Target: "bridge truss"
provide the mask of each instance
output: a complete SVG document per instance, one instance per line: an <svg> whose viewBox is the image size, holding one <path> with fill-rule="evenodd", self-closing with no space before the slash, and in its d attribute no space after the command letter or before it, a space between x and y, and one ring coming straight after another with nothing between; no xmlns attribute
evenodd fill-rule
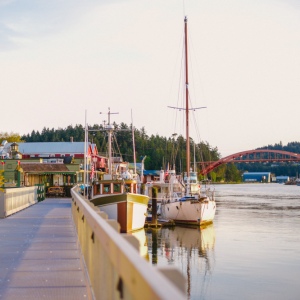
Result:
<svg viewBox="0 0 300 300"><path fill-rule="evenodd" d="M250 150L236 153L220 159L221 160L200 163L202 166L200 173L204 176L216 168L223 164L232 163L242 163L257 162L261 163L284 162L300 162L300 154L285 151L275 150L262 149L258 150Z"/></svg>

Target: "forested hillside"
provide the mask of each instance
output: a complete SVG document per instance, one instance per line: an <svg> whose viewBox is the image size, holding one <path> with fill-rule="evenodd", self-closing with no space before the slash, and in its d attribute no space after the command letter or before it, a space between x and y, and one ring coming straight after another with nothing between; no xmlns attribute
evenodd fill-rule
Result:
<svg viewBox="0 0 300 300"><path fill-rule="evenodd" d="M273 163L269 162L271 163L266 163L262 164L258 163L246 164L241 164L237 166L241 172L247 171L252 172L261 172L265 171L267 172L271 172L277 176L284 175L292 177L300 177L300 165L297 163ZM282 142L277 143L259 148L258 149L280 150L285 151L296 153L300 153L300 142L291 142L286 145L283 145Z"/></svg>
<svg viewBox="0 0 300 300"><path fill-rule="evenodd" d="M270 145L259 148L257 149L264 149L277 150L281 150L296 153L300 153L300 142L291 142L286 145L287 146L282 145L282 142L277 143L279 144Z"/></svg>
<svg viewBox="0 0 300 300"><path fill-rule="evenodd" d="M157 135L148 136L144 128L139 130L134 128L134 136L136 156L137 163L141 161L142 157L146 156L145 163L145 168L149 170L156 170L165 169L167 165L171 166L175 165L178 172L185 169L185 139L181 136L173 136L168 138ZM76 141L84 141L84 129L82 125L76 125L75 127L69 126L65 129L44 128L41 132L32 130L31 134L24 135L20 138L26 142L45 142L70 141L71 137ZM133 150L132 127L124 123L118 124L114 123L115 130L114 149L116 155L121 154L125 161L133 162ZM197 162L206 161L218 160L220 156L216 147L212 147L205 141L195 145ZM95 125L89 128L89 141L95 143L100 153L106 153L107 145L107 138L106 133L103 129L102 125ZM191 149L194 150L194 143L191 139Z"/></svg>
<svg viewBox="0 0 300 300"><path fill-rule="evenodd" d="M183 136L173 136L168 138L157 135L147 135L145 128L134 130L134 134L136 154L136 159L138 163L146 155L145 164L146 170L154 170L165 169L167 165L171 166L176 165L176 172L181 172L186 169L185 162L185 140ZM222 165L209 174L209 178L215 181L240 181L242 173L246 171L253 172L259 172L266 171L274 173L276 175L286 175L295 177L300 175L300 166L296 163L268 163L262 164L258 163L242 164L234 164ZM0 140L7 139L8 141L43 142L70 141L71 137L76 141L84 141L84 129L82 125L70 126L64 129L44 128L41 132L33 130L30 134L25 135L21 137L16 134L0 134ZM116 130L114 148L116 155L122 154L124 160L133 162L133 149L132 128L126 124L122 123L120 125L113 123ZM211 146L207 141L195 144L197 162L218 160L220 157L217 147ZM94 125L88 129L93 131L89 131L89 141L95 143L100 153L105 155L107 146L107 136L101 125ZM296 153L300 153L300 142L291 142L285 145L280 142L277 144L265 146L257 149L268 149L288 151ZM191 147L192 153L194 148L194 141L191 139Z"/></svg>

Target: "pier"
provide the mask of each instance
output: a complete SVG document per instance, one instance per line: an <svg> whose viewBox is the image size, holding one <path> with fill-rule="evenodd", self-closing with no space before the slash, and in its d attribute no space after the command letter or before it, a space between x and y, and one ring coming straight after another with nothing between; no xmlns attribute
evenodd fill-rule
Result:
<svg viewBox="0 0 300 300"><path fill-rule="evenodd" d="M72 190L72 198L50 198L35 204L15 214L0 220L0 298L5 300L16 299L147 299L185 299L184 291L186 282L179 270L167 267L162 268L154 267L147 262L138 252L139 244L137 239L132 236L118 233L119 225L115 220L108 220L105 214L86 200L76 191Z"/></svg>
<svg viewBox="0 0 300 300"><path fill-rule="evenodd" d="M84 261L82 257L71 215L71 199L59 198L61 199L48 199L19 212L7 218L0 220L0 299L93 299L92 292L84 265Z"/></svg>

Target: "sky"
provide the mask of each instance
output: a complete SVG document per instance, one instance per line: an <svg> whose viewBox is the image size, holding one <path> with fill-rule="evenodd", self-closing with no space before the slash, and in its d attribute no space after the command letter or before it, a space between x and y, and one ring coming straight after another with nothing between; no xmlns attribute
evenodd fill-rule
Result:
<svg viewBox="0 0 300 300"><path fill-rule="evenodd" d="M190 107L207 107L196 111L192 117L197 121L198 131L191 129L190 135L197 143L199 138L213 147L217 147L222 157L235 153L281 142L285 144L300 140L298 126L300 107L300 2L296 0L192 0L188 1L176 0L110 0L53 0L49 1L35 0L0 0L0 97L1 101L0 132L13 132L21 135L45 128L64 128L78 124L102 124L109 109L115 113L110 119L118 123L132 124L138 129L145 128L146 133L168 137L184 128L182 121L175 125L179 112L167 106L178 106L179 83L181 64L184 16L188 16Z"/></svg>

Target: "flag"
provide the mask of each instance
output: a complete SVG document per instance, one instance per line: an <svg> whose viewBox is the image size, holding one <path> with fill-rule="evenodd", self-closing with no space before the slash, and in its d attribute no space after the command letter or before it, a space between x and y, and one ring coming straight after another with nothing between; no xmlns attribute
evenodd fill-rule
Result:
<svg viewBox="0 0 300 300"><path fill-rule="evenodd" d="M166 178L169 174L169 164L168 162L167 167L165 172L165 176Z"/></svg>
<svg viewBox="0 0 300 300"><path fill-rule="evenodd" d="M92 180L94 177L94 164L92 164L91 169L90 179Z"/></svg>

